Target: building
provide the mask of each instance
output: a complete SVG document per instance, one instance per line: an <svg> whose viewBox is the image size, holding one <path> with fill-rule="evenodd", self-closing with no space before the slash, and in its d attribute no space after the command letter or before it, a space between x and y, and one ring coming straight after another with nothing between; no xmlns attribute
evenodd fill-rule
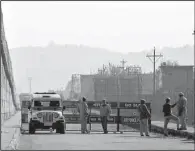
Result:
<svg viewBox="0 0 195 151"><path fill-rule="evenodd" d="M95 95L94 92L95 94L94 87L94 75L80 75L80 96L83 96L87 98L88 100L93 101L95 100L94 95Z"/></svg>
<svg viewBox="0 0 195 151"><path fill-rule="evenodd" d="M68 81L68 82L65 89L64 93L64 97L65 99L69 99L71 96L70 97L71 89L71 81Z"/></svg>
<svg viewBox="0 0 195 151"><path fill-rule="evenodd" d="M182 92L188 91L193 89L193 66L160 66L159 81L159 88L163 89L165 91L170 91L177 92L184 91Z"/></svg>
<svg viewBox="0 0 195 151"><path fill-rule="evenodd" d="M148 94L153 94L153 73L145 73L141 75L142 79L142 93L143 95Z"/></svg>
<svg viewBox="0 0 195 151"><path fill-rule="evenodd" d="M141 67L137 66L130 66L124 67L124 60L120 62L123 62L122 67L113 65L110 62L108 66L103 65L103 69L98 69L98 73L97 74L85 75L72 75L72 78L70 84L69 82L65 91L70 93L69 98L72 99L77 99L82 96L85 96L88 100L93 101L100 101L105 98L109 101L120 102L136 101L140 99L142 94L142 83L141 85L142 80Z"/></svg>
<svg viewBox="0 0 195 151"><path fill-rule="evenodd" d="M139 98L141 94L139 90L139 85L141 85L138 80L139 80L138 77L130 76L108 76L110 77L104 76L95 76L94 79L94 91L95 97L94 95L95 100L99 101L105 98L109 101L118 102L133 102L139 100Z"/></svg>
<svg viewBox="0 0 195 151"><path fill-rule="evenodd" d="M12 68L12 64L8 48L7 42L5 36L3 21L3 15L1 11L1 51L0 55L1 59L1 124L6 120L10 118L11 115L15 114L15 111L18 109L17 104L18 104L16 100L16 92L13 75Z"/></svg>
<svg viewBox="0 0 195 151"><path fill-rule="evenodd" d="M157 109L160 108L162 108L163 102L164 104L164 99L168 96L172 98L173 102L175 102L178 100L178 96L179 92L183 92L188 101L188 107L187 105L188 111L188 118L189 124L192 123L192 122L194 118L194 89L193 70L193 66L179 66L163 65L159 67L159 71L157 76L158 78L158 93L156 93L156 98L154 103ZM172 110L176 113L176 108Z"/></svg>
<svg viewBox="0 0 195 151"><path fill-rule="evenodd" d="M113 76L101 75L95 74L97 75L80 75L80 76L79 80L72 79L72 80L68 85L66 91L70 93L71 99L78 99L78 97L83 96L87 98L88 100L93 101L100 101L105 98L109 101L114 101L119 102L117 101L123 102L134 101L139 99L137 98L141 96L141 89L140 91L141 84L140 80L138 76ZM73 94L77 94L79 96L74 96L73 98Z"/></svg>

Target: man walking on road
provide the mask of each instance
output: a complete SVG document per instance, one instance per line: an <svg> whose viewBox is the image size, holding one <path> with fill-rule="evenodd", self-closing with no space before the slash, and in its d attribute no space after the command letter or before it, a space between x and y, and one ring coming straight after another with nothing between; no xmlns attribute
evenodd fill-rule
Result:
<svg viewBox="0 0 195 151"><path fill-rule="evenodd" d="M170 98L166 98L166 102L163 106L164 118L164 134L166 137L167 135L168 137L167 126L170 120L173 120L177 122L177 130L179 130L179 118L177 118L174 114L173 116L171 108L175 107L177 103L176 103L172 105L170 104L171 100Z"/></svg>
<svg viewBox="0 0 195 151"><path fill-rule="evenodd" d="M179 94L179 99L177 103L178 114L181 124L180 130L187 130L186 125L187 110L187 99L185 98L183 93L181 91Z"/></svg>
<svg viewBox="0 0 195 151"><path fill-rule="evenodd" d="M88 106L86 102L86 98L84 97L83 96L82 100L80 100L77 108L79 113L80 113L80 117L81 127L81 133L85 134L83 133L89 133L87 129L87 125L88 115Z"/></svg>
<svg viewBox="0 0 195 151"><path fill-rule="evenodd" d="M148 136L149 136L148 127L148 119L152 117L151 116L150 113L145 103L146 102L143 98L141 101L141 103L138 107L138 111L140 115L140 135L143 136L144 136L143 131L145 128L145 135Z"/></svg>
<svg viewBox="0 0 195 151"><path fill-rule="evenodd" d="M107 121L111 113L111 109L110 105L107 104L105 99L103 100L102 101L102 105L100 107L100 115L101 119L102 127L104 131L104 134L107 134L108 133L107 128Z"/></svg>

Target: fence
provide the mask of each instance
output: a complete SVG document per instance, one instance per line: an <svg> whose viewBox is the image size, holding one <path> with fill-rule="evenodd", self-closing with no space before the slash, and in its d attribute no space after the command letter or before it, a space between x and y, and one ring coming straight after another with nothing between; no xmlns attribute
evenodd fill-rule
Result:
<svg viewBox="0 0 195 151"><path fill-rule="evenodd" d="M111 102L107 103L111 106L112 112L112 113L108 121L108 131L117 132L124 132L135 131L140 128L139 127L139 116L137 112L137 108L140 103L134 102ZM98 129L92 129L93 125L97 125L98 123L99 127L101 123L100 112L99 110L101 105L101 102L97 101L91 101L87 102L89 110L88 122L90 131L102 131ZM77 106L77 102L75 101L64 101L63 105L66 106L66 111L63 113L66 120L67 126L68 128L68 124L80 124L79 118L79 114L76 111ZM71 129L67 129L67 131L77 131L81 130L77 127L72 128L72 125L71 125ZM151 113L151 107L150 103L146 103L147 106ZM151 120L149 120L149 125L151 129Z"/></svg>

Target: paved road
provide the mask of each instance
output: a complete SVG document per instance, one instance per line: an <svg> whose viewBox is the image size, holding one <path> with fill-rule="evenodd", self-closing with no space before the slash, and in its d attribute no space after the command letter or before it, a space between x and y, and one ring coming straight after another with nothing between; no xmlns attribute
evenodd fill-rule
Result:
<svg viewBox="0 0 195 151"><path fill-rule="evenodd" d="M9 119L4 122L1 126L1 149L4 150L11 150L17 148L17 144L18 144L17 140L19 139L20 131L20 122L21 112L18 112Z"/></svg>
<svg viewBox="0 0 195 151"><path fill-rule="evenodd" d="M93 132L89 134L80 134L80 132L71 132L69 131L65 134L60 134L45 132L37 132L36 134L32 135L25 134L21 135L20 139L19 150L97 150L135 150L145 150L143 149L152 150L156 149L161 150L194 150L194 143L193 141L180 138L176 138L170 137L166 138L159 134L151 134L151 138L145 137L140 137L139 132L129 132L121 134L115 134L111 133L107 134L103 134L99 132ZM67 126L69 130L71 127L79 129L79 125L71 125ZM100 130L100 127L94 124L93 129ZM109 126L112 127L114 126Z"/></svg>

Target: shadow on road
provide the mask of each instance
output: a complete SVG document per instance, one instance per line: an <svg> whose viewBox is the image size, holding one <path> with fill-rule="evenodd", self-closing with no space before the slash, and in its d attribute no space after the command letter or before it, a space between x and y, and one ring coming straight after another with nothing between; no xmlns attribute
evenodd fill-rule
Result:
<svg viewBox="0 0 195 151"><path fill-rule="evenodd" d="M120 135L120 137L137 137L137 135L133 136L134 135L128 136L120 133L116 133L110 132L106 134L104 134L104 133L100 131L101 132L97 131L99 132L91 132L87 134L88 133L83 134L79 131L66 131L66 133L64 134L60 134L55 132L49 133L51 132L47 132L43 131L45 132L35 132L35 134L30 134L27 132L25 132L21 135L67 135L72 134L79 135L77 134L84 135L118 135L116 136Z"/></svg>
<svg viewBox="0 0 195 151"><path fill-rule="evenodd" d="M51 133L47 132L49 133L36 133L34 134L24 133L21 135L33 135L31 136L36 135L61 135L57 133Z"/></svg>
<svg viewBox="0 0 195 151"><path fill-rule="evenodd" d="M195 144L195 141L194 140L184 139L186 140L181 140L182 143L191 143Z"/></svg>
<svg viewBox="0 0 195 151"><path fill-rule="evenodd" d="M120 137L127 138L134 137L139 138L137 137L144 138L149 138L147 139L153 138L151 139L156 138L161 138L161 139L165 137L161 136L151 136L147 137L147 136L133 135L127 135L129 136L125 135L126 136L121 135L123 136L117 136Z"/></svg>
<svg viewBox="0 0 195 151"><path fill-rule="evenodd" d="M187 142L183 142L181 143L188 144L186 143L190 144L188 143L192 144L195 144L195 142L193 141L185 141Z"/></svg>
<svg viewBox="0 0 195 151"><path fill-rule="evenodd" d="M20 128L22 126L18 125L14 125L10 126L4 126L4 128Z"/></svg>

